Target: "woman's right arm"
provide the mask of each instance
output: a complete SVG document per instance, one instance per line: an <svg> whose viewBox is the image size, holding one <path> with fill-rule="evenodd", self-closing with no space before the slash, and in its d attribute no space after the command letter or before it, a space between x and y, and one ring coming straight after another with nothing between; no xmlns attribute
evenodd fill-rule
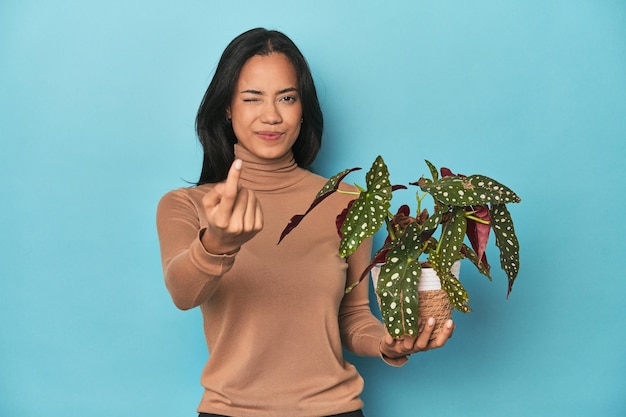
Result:
<svg viewBox="0 0 626 417"><path fill-rule="evenodd" d="M157 225L165 283L175 305L179 308L185 310L198 306L210 297L219 283L220 277L232 267L235 254L218 255L209 253L205 248L201 240L206 231L200 224L198 209L183 190L169 192L160 201L157 210Z"/></svg>
<svg viewBox="0 0 626 417"><path fill-rule="evenodd" d="M263 217L261 208L253 192L240 187L239 180L242 164L241 160L236 160L231 167L226 181L215 185L203 197L200 204L194 204L189 194L182 190L169 192L160 200L157 211L157 229L160 243L162 262L166 285L176 306L182 309L190 309L203 303L212 295L222 275L232 268L235 255L241 246L262 229Z"/></svg>

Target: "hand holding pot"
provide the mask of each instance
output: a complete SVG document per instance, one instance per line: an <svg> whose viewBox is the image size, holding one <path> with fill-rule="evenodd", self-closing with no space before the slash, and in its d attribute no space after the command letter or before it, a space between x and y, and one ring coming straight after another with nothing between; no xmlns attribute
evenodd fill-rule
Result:
<svg viewBox="0 0 626 417"><path fill-rule="evenodd" d="M400 358L414 353L426 351L444 346L448 339L452 336L455 326L452 320L447 321L436 338L430 340L430 337L435 327L435 319L429 318L420 332L417 337L413 337L406 335L400 338L395 339L387 333L381 342L380 348L383 356L392 359Z"/></svg>

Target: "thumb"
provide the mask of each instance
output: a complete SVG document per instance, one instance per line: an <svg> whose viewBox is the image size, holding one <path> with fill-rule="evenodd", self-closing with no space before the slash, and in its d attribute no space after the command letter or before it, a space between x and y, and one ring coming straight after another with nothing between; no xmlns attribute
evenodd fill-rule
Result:
<svg viewBox="0 0 626 417"><path fill-rule="evenodd" d="M222 199L223 194L224 190L224 183L218 183L205 194L202 199L203 205L206 208L210 208L214 207L218 205Z"/></svg>

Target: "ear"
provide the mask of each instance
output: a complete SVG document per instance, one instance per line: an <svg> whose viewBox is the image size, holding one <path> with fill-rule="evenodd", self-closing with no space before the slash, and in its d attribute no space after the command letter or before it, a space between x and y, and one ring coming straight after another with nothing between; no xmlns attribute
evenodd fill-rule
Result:
<svg viewBox="0 0 626 417"><path fill-rule="evenodd" d="M227 107L225 112L226 114L226 119L230 121L232 118L230 106L228 107Z"/></svg>

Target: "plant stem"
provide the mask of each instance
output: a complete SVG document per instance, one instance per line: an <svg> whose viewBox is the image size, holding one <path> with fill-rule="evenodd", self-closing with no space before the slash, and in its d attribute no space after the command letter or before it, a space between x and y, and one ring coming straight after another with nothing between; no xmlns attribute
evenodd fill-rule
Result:
<svg viewBox="0 0 626 417"><path fill-rule="evenodd" d="M337 189L336 192L341 194L352 195L358 196L362 193L359 191L351 191L341 190Z"/></svg>
<svg viewBox="0 0 626 417"><path fill-rule="evenodd" d="M393 218L393 213L392 215L389 211L387 217L385 217L386 228L389 236L391 240L395 240L396 237L395 232L393 229L392 224L390 219Z"/></svg>
<svg viewBox="0 0 626 417"><path fill-rule="evenodd" d="M421 206L422 200L426 197L427 193L425 193L420 196L419 191L417 192L416 193L417 207L417 211L416 215L420 216L419 215L422 211Z"/></svg>
<svg viewBox="0 0 626 417"><path fill-rule="evenodd" d="M482 219L472 215L471 212L469 212L465 214L465 218L473 220L479 223L486 224L490 224L490 222L486 220Z"/></svg>

